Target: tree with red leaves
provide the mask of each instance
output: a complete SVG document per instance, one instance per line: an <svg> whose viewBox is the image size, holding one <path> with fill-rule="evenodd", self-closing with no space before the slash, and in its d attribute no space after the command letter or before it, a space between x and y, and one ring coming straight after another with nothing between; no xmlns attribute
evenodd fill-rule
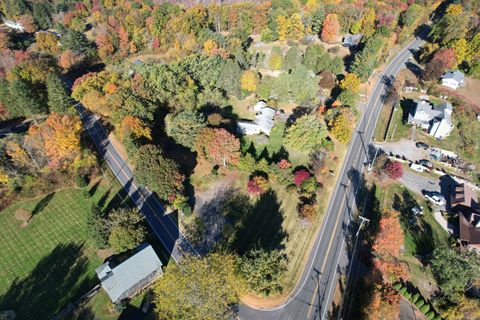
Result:
<svg viewBox="0 0 480 320"><path fill-rule="evenodd" d="M302 169L295 172L294 177L294 182L297 187L298 187L306 180L311 177L311 173L306 170Z"/></svg>
<svg viewBox="0 0 480 320"><path fill-rule="evenodd" d="M252 194L258 195L263 193L267 190L268 186L268 181L265 177L261 176L254 176L248 181L247 186L247 191Z"/></svg>
<svg viewBox="0 0 480 320"><path fill-rule="evenodd" d="M321 39L325 42L329 43L333 43L335 42L338 35L339 34L340 26L337 15L335 14L328 14L325 19L322 30L321 35Z"/></svg>
<svg viewBox="0 0 480 320"><path fill-rule="evenodd" d="M402 177L403 175L403 164L397 161L388 160L385 165L384 169L387 174L391 179L396 180Z"/></svg>
<svg viewBox="0 0 480 320"><path fill-rule="evenodd" d="M457 62L455 51L453 48L448 48L446 49L438 50L434 55L432 59L426 64L424 75L425 80L433 80L437 79L448 69L454 68Z"/></svg>
<svg viewBox="0 0 480 320"><path fill-rule="evenodd" d="M199 155L215 164L220 164L224 166L228 164L236 165L240 158L240 140L226 130L222 128L205 128L198 132L195 149Z"/></svg>

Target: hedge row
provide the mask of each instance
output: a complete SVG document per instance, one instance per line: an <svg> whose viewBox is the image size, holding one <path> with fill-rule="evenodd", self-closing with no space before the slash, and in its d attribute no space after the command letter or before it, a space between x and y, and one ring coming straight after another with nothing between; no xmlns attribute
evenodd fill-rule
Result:
<svg viewBox="0 0 480 320"><path fill-rule="evenodd" d="M432 320L442 320L441 316L437 314L433 308L423 299L419 293L414 294L412 295L402 283L398 283L393 286L399 293L399 294L403 296L413 304L425 315L427 319Z"/></svg>

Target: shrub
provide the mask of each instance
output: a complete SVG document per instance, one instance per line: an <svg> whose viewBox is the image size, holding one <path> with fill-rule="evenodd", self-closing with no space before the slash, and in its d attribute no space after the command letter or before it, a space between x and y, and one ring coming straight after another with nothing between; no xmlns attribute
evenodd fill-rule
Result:
<svg viewBox="0 0 480 320"><path fill-rule="evenodd" d="M392 161L390 160L386 162L385 167L385 171L390 178L396 180L402 177L403 175L403 164L397 161Z"/></svg>
<svg viewBox="0 0 480 320"><path fill-rule="evenodd" d="M423 305L420 309L420 311L424 314L425 314L430 310L430 306L427 304Z"/></svg>
<svg viewBox="0 0 480 320"><path fill-rule="evenodd" d="M420 309L425 303L425 302L421 297L415 304L416 307Z"/></svg>
<svg viewBox="0 0 480 320"><path fill-rule="evenodd" d="M412 293L406 292L404 296L407 300L411 301L412 295L410 294Z"/></svg>
<svg viewBox="0 0 480 320"><path fill-rule="evenodd" d="M250 172L254 170L256 166L256 161L254 157L249 153L248 153L241 157L237 166L239 170L247 172Z"/></svg>
<svg viewBox="0 0 480 320"><path fill-rule="evenodd" d="M295 172L294 177L294 182L297 187L299 187L306 179L310 178L311 174L307 171L302 169Z"/></svg>
<svg viewBox="0 0 480 320"><path fill-rule="evenodd" d="M254 176L248 181L247 186L247 191L252 194L260 194L264 193L267 189L268 185L268 181L265 177L261 176Z"/></svg>
<svg viewBox="0 0 480 320"><path fill-rule="evenodd" d="M83 188L87 186L87 183L85 177L79 173L76 173L75 178L76 184L79 188Z"/></svg>
<svg viewBox="0 0 480 320"><path fill-rule="evenodd" d="M434 317L433 320L442 320L442 317L439 315L438 315Z"/></svg>
<svg viewBox="0 0 480 320"><path fill-rule="evenodd" d="M312 176L305 180L304 180L300 186L302 193L305 196L309 198L313 196L314 195L316 190L317 190L318 184L315 178L315 177Z"/></svg>
<svg viewBox="0 0 480 320"><path fill-rule="evenodd" d="M399 290L399 293L403 296L404 296L407 290L407 288L403 287Z"/></svg>
<svg viewBox="0 0 480 320"><path fill-rule="evenodd" d="M317 210L317 206L314 204L301 204L299 208L299 216L302 220L306 220L310 222L315 218Z"/></svg>
<svg viewBox="0 0 480 320"><path fill-rule="evenodd" d="M418 294L413 295L412 299L412 303L416 303L420 297L421 296L417 293Z"/></svg>
<svg viewBox="0 0 480 320"><path fill-rule="evenodd" d="M431 320L435 317L435 313L431 311L429 312L424 316L428 317L426 318Z"/></svg>
<svg viewBox="0 0 480 320"><path fill-rule="evenodd" d="M399 290L403 287L401 283L398 283L393 286L395 290L396 288L397 292Z"/></svg>

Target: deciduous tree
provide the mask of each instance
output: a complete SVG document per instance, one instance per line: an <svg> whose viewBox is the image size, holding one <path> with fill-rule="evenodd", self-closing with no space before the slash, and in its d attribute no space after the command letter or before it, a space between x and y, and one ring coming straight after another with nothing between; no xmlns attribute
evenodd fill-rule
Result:
<svg viewBox="0 0 480 320"><path fill-rule="evenodd" d="M161 199L172 201L177 197L182 195L184 190L183 186L184 176L180 173L178 165L172 160L164 157L160 149L153 145L144 145L138 149L136 161L136 177L140 183L149 187L152 191L156 192Z"/></svg>
<svg viewBox="0 0 480 320"><path fill-rule="evenodd" d="M199 131L196 141L195 149L200 156L216 164L219 164L225 166L228 164L236 165L240 158L240 140L223 128L204 128Z"/></svg>
<svg viewBox="0 0 480 320"><path fill-rule="evenodd" d="M286 258L285 254L278 250L267 251L260 249L252 249L242 257L240 265L240 272L244 279L249 289L255 293L267 296L282 292L283 288L283 276L287 269Z"/></svg>
<svg viewBox="0 0 480 320"><path fill-rule="evenodd" d="M252 70L247 70L242 74L241 81L241 88L249 92L253 92L256 90L257 86L257 77L256 73Z"/></svg>
<svg viewBox="0 0 480 320"><path fill-rule="evenodd" d="M384 170L390 178L396 180L402 177L403 175L403 166L401 162L393 160L390 160L386 162Z"/></svg>
<svg viewBox="0 0 480 320"><path fill-rule="evenodd" d="M154 293L155 311L161 319L182 319L186 320L209 319L215 320L228 319L235 316L235 307L239 301L239 294L243 288L242 281L235 276L237 266L235 257L230 254L213 253L201 258L194 256L187 256L182 259L182 268L173 263L167 265L164 275L154 284Z"/></svg>
<svg viewBox="0 0 480 320"><path fill-rule="evenodd" d="M350 90L355 93L359 93L358 92L360 85L360 80L356 74L352 73L347 73L344 78L340 82L340 88L344 90Z"/></svg>
<svg viewBox="0 0 480 320"><path fill-rule="evenodd" d="M321 39L325 42L330 43L335 43L340 30L340 26L337 15L333 13L326 15L321 34Z"/></svg>
<svg viewBox="0 0 480 320"><path fill-rule="evenodd" d="M291 126L287 129L284 142L286 146L295 150L306 152L310 152L315 150L323 141L327 134L326 126L319 121L315 115L304 115L296 120Z"/></svg>

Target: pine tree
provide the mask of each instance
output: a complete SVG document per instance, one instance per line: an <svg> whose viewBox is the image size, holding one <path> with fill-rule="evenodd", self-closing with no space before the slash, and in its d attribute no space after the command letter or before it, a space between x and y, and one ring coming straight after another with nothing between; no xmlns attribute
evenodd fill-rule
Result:
<svg viewBox="0 0 480 320"><path fill-rule="evenodd" d="M72 114L73 108L72 109L73 102L68 94L65 85L56 75L52 74L47 77L47 83L46 81L47 89L48 104L50 112L54 112L60 114Z"/></svg>
<svg viewBox="0 0 480 320"><path fill-rule="evenodd" d="M45 106L41 102L39 98L33 93L30 85L23 80L13 80L10 84L10 94L14 102L16 110L20 114L27 116L31 116L35 114L43 113L47 111Z"/></svg>

